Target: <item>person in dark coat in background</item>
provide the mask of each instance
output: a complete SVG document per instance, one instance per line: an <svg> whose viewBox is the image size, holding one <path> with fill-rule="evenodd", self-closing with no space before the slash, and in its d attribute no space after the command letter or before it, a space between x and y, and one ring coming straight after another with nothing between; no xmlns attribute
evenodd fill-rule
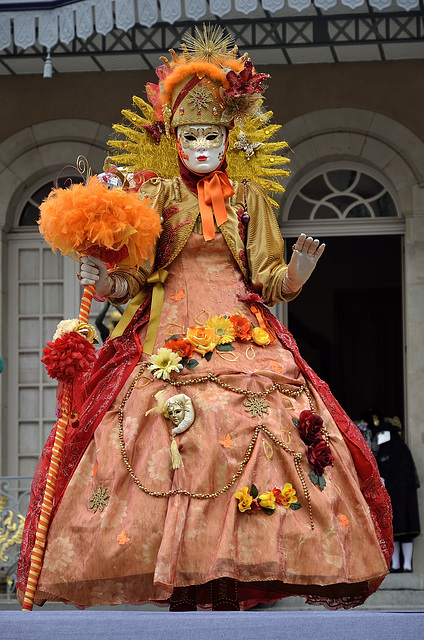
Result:
<svg viewBox="0 0 424 640"><path fill-rule="evenodd" d="M364 417L368 423L373 435L372 449L377 461L380 473L391 500L393 513L394 552L391 564L391 572L412 572L413 539L420 534L420 525L417 490L420 484L412 454L400 434L401 425L398 418L391 419L383 418L380 412L370 411Z"/></svg>

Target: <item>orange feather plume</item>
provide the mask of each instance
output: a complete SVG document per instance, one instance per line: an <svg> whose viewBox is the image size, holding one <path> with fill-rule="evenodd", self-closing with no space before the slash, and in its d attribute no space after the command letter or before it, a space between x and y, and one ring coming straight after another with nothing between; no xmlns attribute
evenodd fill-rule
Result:
<svg viewBox="0 0 424 640"><path fill-rule="evenodd" d="M161 230L160 218L152 207L150 198L141 200L137 194L119 189L109 189L94 176L85 185L77 183L66 189L53 189L45 201L40 205L39 230L55 252L58 248L63 255L73 254L77 256L93 253L93 248L100 250L103 260L124 267L135 268L151 255Z"/></svg>

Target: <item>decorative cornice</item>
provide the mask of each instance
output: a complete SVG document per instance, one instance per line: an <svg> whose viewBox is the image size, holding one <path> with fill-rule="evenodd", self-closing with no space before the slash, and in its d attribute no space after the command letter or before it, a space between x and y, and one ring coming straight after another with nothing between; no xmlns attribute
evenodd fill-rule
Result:
<svg viewBox="0 0 424 640"><path fill-rule="evenodd" d="M172 24L182 19L198 21L205 17L208 11L221 18L229 14L248 15L257 9L260 3L263 10L273 13L284 12L285 8L293 9L300 13L310 8L311 0L245 0L210 0L209 9L206 0L140 0L84 0L73 2L68 0L22 1L7 2L0 0L0 51L13 45L26 49L36 44L38 34L38 43L49 49L59 43L68 44L77 37L84 40L94 33L106 35L116 28L127 31L135 25L150 28L160 21ZM365 0L315 0L315 6L324 11L334 8L339 4L342 12L345 7L352 10L362 6L368 11ZM419 0L369 0L369 6L381 11L393 5L405 11L419 8Z"/></svg>

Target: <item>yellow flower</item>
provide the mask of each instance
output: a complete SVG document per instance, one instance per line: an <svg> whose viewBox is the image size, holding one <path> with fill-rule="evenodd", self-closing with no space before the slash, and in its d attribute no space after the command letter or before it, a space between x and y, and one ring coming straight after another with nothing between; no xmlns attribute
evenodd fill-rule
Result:
<svg viewBox="0 0 424 640"><path fill-rule="evenodd" d="M259 503L262 508L270 509L274 510L276 508L275 499L276 501L273 491L270 491L270 492L262 494L259 495L258 500Z"/></svg>
<svg viewBox="0 0 424 640"><path fill-rule="evenodd" d="M260 327L254 327L252 331L252 338L255 343L259 345L264 346L269 344L271 340L270 335L268 331Z"/></svg>
<svg viewBox="0 0 424 640"><path fill-rule="evenodd" d="M235 496L239 501L238 508L240 512L245 512L250 510L253 499L251 495L249 494L249 490L247 486L243 487L242 486L242 490L236 493Z"/></svg>
<svg viewBox="0 0 424 640"><path fill-rule="evenodd" d="M297 498L295 490L290 483L286 483L281 491L275 487L273 491L277 503L281 505L287 509L290 507L290 504L298 502L298 498Z"/></svg>
<svg viewBox="0 0 424 640"><path fill-rule="evenodd" d="M212 328L220 339L218 344L232 343L235 339L235 330L232 322L227 318L223 316L215 316L206 322L206 327Z"/></svg>
<svg viewBox="0 0 424 640"><path fill-rule="evenodd" d="M202 327L196 326L187 328L187 334L185 338L186 341L193 345L194 349L203 356L208 352L213 350L220 340L220 337L216 335L215 330L209 327Z"/></svg>
<svg viewBox="0 0 424 640"><path fill-rule="evenodd" d="M170 378L170 374L173 370L178 372L184 367L179 363L181 359L176 353L169 349L163 347L158 349L157 354L151 356L151 364L146 368L153 373L154 377L166 380Z"/></svg>

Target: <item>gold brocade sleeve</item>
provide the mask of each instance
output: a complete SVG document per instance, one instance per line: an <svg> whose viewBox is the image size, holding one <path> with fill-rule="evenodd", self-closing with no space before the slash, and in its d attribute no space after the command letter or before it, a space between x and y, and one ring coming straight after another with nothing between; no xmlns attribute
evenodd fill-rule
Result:
<svg viewBox="0 0 424 640"><path fill-rule="evenodd" d="M253 182L249 182L246 186L246 198L247 210L250 217L247 234L246 250L251 282L256 291L260 294L267 305L272 306L281 300L288 301L293 299L299 294L300 290L292 294L282 295L282 282L287 272L287 265L284 259L284 242L275 215L261 186Z"/></svg>
<svg viewBox="0 0 424 640"><path fill-rule="evenodd" d="M111 296L107 299L114 305L119 305L124 304L136 296L139 291L146 285L147 280L154 270L156 247L154 247L150 258L146 259L137 271L126 270L117 268L109 271L109 273L115 273L126 280L128 288L127 294L123 297L118 297ZM165 209L171 205L169 203L175 195L175 191L172 181L156 178L148 181L143 185L140 191L140 198L147 197L151 199L151 208L156 208L159 216L160 216Z"/></svg>

